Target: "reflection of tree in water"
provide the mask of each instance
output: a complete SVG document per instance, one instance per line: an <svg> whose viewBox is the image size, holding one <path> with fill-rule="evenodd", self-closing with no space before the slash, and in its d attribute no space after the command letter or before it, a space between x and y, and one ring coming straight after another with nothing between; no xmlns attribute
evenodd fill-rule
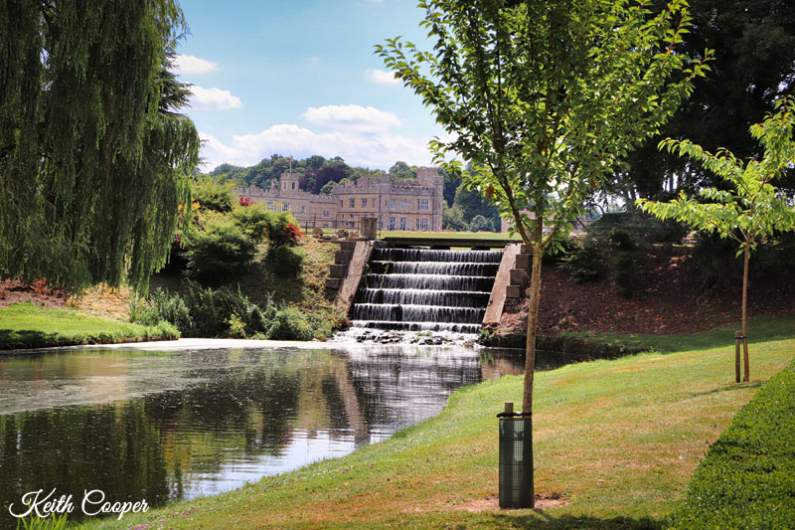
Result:
<svg viewBox="0 0 795 530"><path fill-rule="evenodd" d="M158 430L147 421L142 400L135 399L121 406L111 405L73 407L0 416L0 506L15 503L15 511L21 507L21 496L28 492L42 489L47 492L57 488L57 496L73 494L78 506L85 490L101 489L109 500L138 501L145 499L150 503L167 500L168 491L163 449ZM5 508L0 513L0 527L15 527L16 523ZM69 519L80 517L79 506Z"/></svg>
<svg viewBox="0 0 795 530"><path fill-rule="evenodd" d="M146 500L150 505L195 494L219 480L233 481L246 467L247 477L256 477L260 469L292 465L282 458L302 437L321 439L325 436L338 442L336 451L352 440L357 447L438 411L449 392L461 385L479 382L481 373L474 353L443 356L374 351L345 355L324 351L213 351L178 355L163 369L173 371L174 379L163 376L164 383L180 382L181 388L152 393L114 405L80 406L0 416L0 503L19 502L23 493L41 488L82 495L83 489L100 488L113 500ZM84 377L93 375L86 366ZM227 475L226 466L231 465L232 473ZM50 383L42 376L42 385Z"/></svg>

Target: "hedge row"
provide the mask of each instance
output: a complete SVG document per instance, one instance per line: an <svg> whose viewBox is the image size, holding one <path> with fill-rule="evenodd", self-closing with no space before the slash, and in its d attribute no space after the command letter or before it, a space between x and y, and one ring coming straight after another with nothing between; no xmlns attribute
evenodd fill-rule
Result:
<svg viewBox="0 0 795 530"><path fill-rule="evenodd" d="M731 425L712 446L694 474L684 506L673 515L672 528L683 529L735 528L762 529L794 528L795 524L795 362L764 385L757 394L735 417Z"/></svg>

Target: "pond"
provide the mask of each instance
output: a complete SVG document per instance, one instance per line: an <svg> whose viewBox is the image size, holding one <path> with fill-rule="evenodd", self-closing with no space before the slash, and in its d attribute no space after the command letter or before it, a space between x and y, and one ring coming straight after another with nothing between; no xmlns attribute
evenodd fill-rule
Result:
<svg viewBox="0 0 795 530"><path fill-rule="evenodd" d="M449 394L459 387L521 371L524 359L515 353L465 349L385 347L379 346L335 349L217 349L156 352L87 349L33 356L0 358L0 507L0 527L16 526L5 507L13 502L17 508L24 493L41 489L82 498L84 490L101 489L110 500L146 500L150 506L227 491L269 475L288 471L320 459L344 455L361 446L383 440L398 430L438 414ZM79 507L69 518L79 518Z"/></svg>

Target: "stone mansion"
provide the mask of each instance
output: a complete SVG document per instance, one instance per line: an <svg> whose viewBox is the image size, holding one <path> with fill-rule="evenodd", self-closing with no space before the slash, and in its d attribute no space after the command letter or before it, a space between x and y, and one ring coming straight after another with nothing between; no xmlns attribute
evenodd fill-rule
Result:
<svg viewBox="0 0 795 530"><path fill-rule="evenodd" d="M335 186L331 196L313 194L299 188L300 173L284 173L278 182L274 181L271 190L257 187L235 188L232 192L238 197L246 197L257 203L265 202L267 207L275 211L290 211L302 227L314 227L359 229L361 217L376 217L380 230L440 231L442 225L443 179L436 168L420 167L416 179L396 179L387 174L374 178L360 178L356 182Z"/></svg>

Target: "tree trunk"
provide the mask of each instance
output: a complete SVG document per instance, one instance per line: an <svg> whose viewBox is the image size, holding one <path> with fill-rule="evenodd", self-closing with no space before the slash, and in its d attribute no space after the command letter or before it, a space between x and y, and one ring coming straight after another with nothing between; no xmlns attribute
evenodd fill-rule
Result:
<svg viewBox="0 0 795 530"><path fill-rule="evenodd" d="M527 321L526 356L524 379L523 412L532 413L532 402L536 349L537 329L541 279L542 256L543 252L540 238L542 229L538 222L532 248L532 266L530 283L529 306Z"/></svg>
<svg viewBox="0 0 795 530"><path fill-rule="evenodd" d="M747 345L747 309L748 287L749 264L750 252L750 242L746 240L744 251L743 285L742 296L742 328L744 359L744 374L743 381L748 383L750 376L749 371L750 371L748 350Z"/></svg>
<svg viewBox="0 0 795 530"><path fill-rule="evenodd" d="M526 355L523 395L523 413L528 413L532 415L534 371L535 367L537 328L541 281L541 273L543 250L541 239L543 234L542 221L537 220L532 248L532 269L531 273L529 306L527 324ZM532 457L529 464L530 480L529 488L530 500L530 508L535 508L533 466ZM531 428L529 438L525 438L525 443L530 445L529 451L532 456L533 437Z"/></svg>

